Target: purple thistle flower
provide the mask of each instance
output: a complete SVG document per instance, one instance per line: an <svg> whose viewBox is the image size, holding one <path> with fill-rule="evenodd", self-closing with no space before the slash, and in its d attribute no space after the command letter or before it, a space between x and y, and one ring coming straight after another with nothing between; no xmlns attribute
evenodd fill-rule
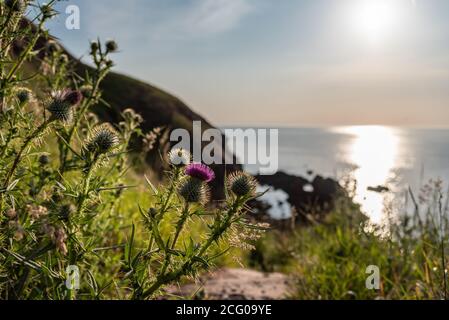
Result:
<svg viewBox="0 0 449 320"><path fill-rule="evenodd" d="M82 93L81 92L77 90L72 90L74 91L67 91L64 96L63 98L65 102L66 102L73 106L74 105L76 105L80 103L83 97Z"/></svg>
<svg viewBox="0 0 449 320"><path fill-rule="evenodd" d="M212 181L215 177L215 173L214 172L211 168L206 165L199 163L192 163L188 165L187 165L185 170L185 174L191 177L198 179L202 181L208 182Z"/></svg>

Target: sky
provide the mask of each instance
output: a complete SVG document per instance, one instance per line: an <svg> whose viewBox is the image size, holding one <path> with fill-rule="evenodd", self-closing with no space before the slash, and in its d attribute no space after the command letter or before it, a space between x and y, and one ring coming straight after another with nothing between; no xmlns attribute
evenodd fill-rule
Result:
<svg viewBox="0 0 449 320"><path fill-rule="evenodd" d="M165 0L67 0L59 3L57 7L62 14L48 25L52 34L60 38L68 50L79 57L87 55L90 39L115 39L121 49L113 58L116 64L115 70L148 82L172 93L216 125L325 126L374 124L408 126L449 126L449 0ZM80 10L80 30L68 30L65 26L66 6L76 4Z"/></svg>

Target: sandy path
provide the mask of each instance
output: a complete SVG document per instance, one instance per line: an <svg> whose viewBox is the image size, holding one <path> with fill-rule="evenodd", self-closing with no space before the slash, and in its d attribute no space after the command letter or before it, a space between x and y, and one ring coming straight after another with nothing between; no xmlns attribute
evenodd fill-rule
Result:
<svg viewBox="0 0 449 320"><path fill-rule="evenodd" d="M186 297L190 297L195 294L204 299L225 300L229 299L246 300L276 300L286 298L291 282L286 275L279 273L264 273L248 269L236 269L224 268L200 277L198 283L184 285L180 287L172 287L167 290L169 294Z"/></svg>

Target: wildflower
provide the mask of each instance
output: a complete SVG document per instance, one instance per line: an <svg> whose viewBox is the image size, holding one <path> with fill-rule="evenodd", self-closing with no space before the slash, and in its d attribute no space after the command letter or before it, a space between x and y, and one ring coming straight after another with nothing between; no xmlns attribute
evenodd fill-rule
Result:
<svg viewBox="0 0 449 320"><path fill-rule="evenodd" d="M158 135L155 131L155 129L145 135L142 141L143 143L143 151L146 152L150 152L154 147L157 141Z"/></svg>
<svg viewBox="0 0 449 320"><path fill-rule="evenodd" d="M181 182L178 188L178 193L183 197L186 202L191 203L199 203L204 204L209 201L210 195L209 187L202 181L192 177L187 177Z"/></svg>
<svg viewBox="0 0 449 320"><path fill-rule="evenodd" d="M117 51L118 47L117 43L113 40L108 40L110 41L107 41L105 45L106 45L106 48L108 52L113 52Z"/></svg>
<svg viewBox="0 0 449 320"><path fill-rule="evenodd" d="M14 239L18 241L22 240L23 239L25 235L25 231L23 227L20 225L18 221L10 221L8 224L9 228L14 232Z"/></svg>
<svg viewBox="0 0 449 320"><path fill-rule="evenodd" d="M82 96L81 92L76 90L75 91L67 90L57 91L52 93L53 100L47 108L47 109L51 114L50 120L55 120L65 122L70 122L73 117L73 107L81 102Z"/></svg>
<svg viewBox="0 0 449 320"><path fill-rule="evenodd" d="M228 188L236 195L238 196L253 195L255 192L257 184L256 180L252 176L247 173L243 172L235 172L228 176L227 181Z"/></svg>
<svg viewBox="0 0 449 320"><path fill-rule="evenodd" d="M230 229L229 237L228 240L231 247L240 248L246 250L251 250L255 249L254 245L253 245L256 241L260 239L264 233L270 226L268 223L258 223L254 224L253 223L251 228L243 228L240 226L233 225Z"/></svg>
<svg viewBox="0 0 449 320"><path fill-rule="evenodd" d="M53 241L55 241L55 232L56 230L51 224L45 223L43 225L42 223L41 230L42 234L46 235L47 236Z"/></svg>
<svg viewBox="0 0 449 320"><path fill-rule="evenodd" d="M24 10L25 10L27 4L25 0L5 0L5 5L11 10L16 12L20 12Z"/></svg>
<svg viewBox="0 0 449 320"><path fill-rule="evenodd" d="M67 93L64 100L73 106L78 105L81 101L83 97L82 93L78 90L74 90Z"/></svg>
<svg viewBox="0 0 449 320"><path fill-rule="evenodd" d="M156 145L157 137L157 136L153 131L146 133L142 140L143 146L143 151L145 152L149 152L152 150L153 150L155 143Z"/></svg>
<svg viewBox="0 0 449 320"><path fill-rule="evenodd" d="M109 152L115 148L119 143L119 138L116 132L109 123L105 123L101 125L94 128L92 133L86 144L85 148L90 152L99 154L103 154Z"/></svg>
<svg viewBox="0 0 449 320"><path fill-rule="evenodd" d="M185 166L190 164L190 162L191 156L189 152L181 148L177 148L172 150L171 150L168 155L170 163L175 166Z"/></svg>
<svg viewBox="0 0 449 320"><path fill-rule="evenodd" d="M214 171L209 167L206 165L199 163L192 163L187 166L185 170L185 174L189 176L197 179L201 181L208 182L212 181L215 177Z"/></svg>
<svg viewBox="0 0 449 320"><path fill-rule="evenodd" d="M15 209L13 208L9 208L5 213L6 217L7 217L12 220L13 218L14 220L17 216L17 213Z"/></svg>
<svg viewBox="0 0 449 320"><path fill-rule="evenodd" d="M65 241L67 240L67 236L63 228L57 228L54 234L55 235L55 239L54 241L57 249L61 254L66 255L68 252L67 247Z"/></svg>
<svg viewBox="0 0 449 320"><path fill-rule="evenodd" d="M143 121L143 119L141 115L137 113L131 108L128 108L123 111L123 116L125 119L129 119L134 121L138 123L142 123Z"/></svg>
<svg viewBox="0 0 449 320"><path fill-rule="evenodd" d="M48 210L47 208L39 205L38 206L32 205L27 205L26 208L28 213L32 218L36 220L47 214Z"/></svg>

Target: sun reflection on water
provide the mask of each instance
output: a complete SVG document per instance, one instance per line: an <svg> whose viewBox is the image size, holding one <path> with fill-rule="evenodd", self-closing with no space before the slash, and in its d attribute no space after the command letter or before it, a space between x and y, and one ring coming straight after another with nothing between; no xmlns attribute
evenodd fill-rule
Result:
<svg viewBox="0 0 449 320"><path fill-rule="evenodd" d="M357 182L357 186L355 200L362 205L362 210L371 218L372 223L382 223L383 217L386 194L368 191L369 187L385 186L394 175L393 171L397 166L400 141L400 137L394 128L379 126L353 126L336 128L337 132L351 136L351 141L343 153L345 158L341 160L354 166L352 174Z"/></svg>

